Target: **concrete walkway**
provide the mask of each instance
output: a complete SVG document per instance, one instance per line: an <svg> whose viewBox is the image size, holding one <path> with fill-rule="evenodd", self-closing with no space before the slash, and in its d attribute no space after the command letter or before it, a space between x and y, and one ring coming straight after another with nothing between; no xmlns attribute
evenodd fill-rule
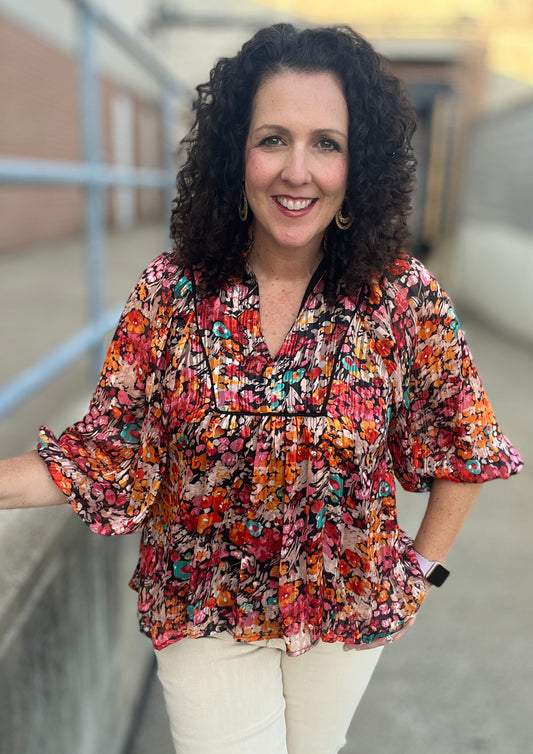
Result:
<svg viewBox="0 0 533 754"><path fill-rule="evenodd" d="M530 464L521 474L506 482L496 481L486 485L477 504L449 558L452 575L444 588L431 592L412 631L398 643L386 649L366 695L353 720L343 754L379 754L390 751L417 754L521 754L532 749L533 733L531 698L533 687L533 595L531 586L533 514L533 472ZM533 458L533 404L530 393L533 382L533 355L519 343L503 340L475 319L463 313L463 323L472 352L500 423L526 460ZM152 676L128 754L173 754L161 689L156 678ZM414 534L425 503L425 496L402 493L398 510L403 528Z"/></svg>

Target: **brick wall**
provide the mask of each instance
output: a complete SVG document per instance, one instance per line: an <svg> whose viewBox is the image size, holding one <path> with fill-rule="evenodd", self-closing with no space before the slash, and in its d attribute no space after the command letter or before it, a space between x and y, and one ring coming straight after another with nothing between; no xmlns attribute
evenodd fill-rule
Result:
<svg viewBox="0 0 533 754"><path fill-rule="evenodd" d="M0 15L0 100L3 104L0 113L0 156L79 162L82 158L81 130L79 112L78 60L6 19ZM46 186L0 185L0 252L34 243L53 240L80 232L83 222L83 191L77 188ZM147 99L106 77L102 82L103 158L112 161L110 138L111 100L119 92L125 92L132 99L135 152L134 164L146 167L162 166L160 117L157 103ZM161 217L164 206L160 191L135 190L136 219L155 220ZM111 196L108 203L109 221L114 224Z"/></svg>
<svg viewBox="0 0 533 754"><path fill-rule="evenodd" d="M0 49L3 53L0 68L0 100L3 104L0 119L0 154L4 156L60 160L79 160L81 153L77 106L77 71L73 60L0 16ZM22 186L18 187L0 186L0 250L73 233L79 229L82 218L82 199L80 190L68 188Z"/></svg>

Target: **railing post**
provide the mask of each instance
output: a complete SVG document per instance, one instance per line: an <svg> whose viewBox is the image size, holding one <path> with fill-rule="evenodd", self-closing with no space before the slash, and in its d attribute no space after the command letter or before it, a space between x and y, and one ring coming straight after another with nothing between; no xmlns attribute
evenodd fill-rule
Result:
<svg viewBox="0 0 533 754"><path fill-rule="evenodd" d="M79 54L81 84L80 88L83 155L88 168L98 168L102 161L101 146L102 120L101 115L101 94L99 86L99 76L96 60L96 27L92 16L90 3L85 0L78 0L79 14L80 56ZM90 181L85 190L85 249L88 278L88 311L90 322L95 324L101 317L106 305L106 284L107 276L105 267L106 245L106 221L105 212L106 188L95 181ZM92 348L92 366L93 376L97 378L101 368L104 356L104 341Z"/></svg>

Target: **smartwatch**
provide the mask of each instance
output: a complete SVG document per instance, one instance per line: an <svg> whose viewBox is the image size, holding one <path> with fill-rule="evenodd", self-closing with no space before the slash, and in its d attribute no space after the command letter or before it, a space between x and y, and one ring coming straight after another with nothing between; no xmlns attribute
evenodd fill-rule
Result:
<svg viewBox="0 0 533 754"><path fill-rule="evenodd" d="M424 577L429 583L437 587L442 586L450 574L450 571L437 561L430 561L415 551L416 556L421 570Z"/></svg>

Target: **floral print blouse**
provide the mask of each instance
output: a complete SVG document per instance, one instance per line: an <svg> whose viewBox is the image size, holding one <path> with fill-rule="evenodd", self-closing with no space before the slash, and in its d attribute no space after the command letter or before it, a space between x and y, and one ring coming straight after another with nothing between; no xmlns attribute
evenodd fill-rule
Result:
<svg viewBox="0 0 533 754"><path fill-rule="evenodd" d="M477 483L518 472L523 462L497 425L449 299L419 261L403 256L386 278L372 282L357 298L339 296L335 307L327 306L320 278L311 285L298 316L275 359L271 357L261 334L257 281L249 268L243 279L229 281L216 296L200 292L197 275L179 267L172 252L158 257L142 276L129 299L109 349L87 416L56 439L48 428L42 428L39 451L59 487L92 530L103 535L127 534L142 527L140 557L131 585L138 591L140 626L158 649L183 638L228 631L239 641L283 637L289 654L299 655L319 640L363 645L400 630L415 616L426 589L409 537L398 527L395 503L395 476L408 491L428 490L434 478Z"/></svg>

